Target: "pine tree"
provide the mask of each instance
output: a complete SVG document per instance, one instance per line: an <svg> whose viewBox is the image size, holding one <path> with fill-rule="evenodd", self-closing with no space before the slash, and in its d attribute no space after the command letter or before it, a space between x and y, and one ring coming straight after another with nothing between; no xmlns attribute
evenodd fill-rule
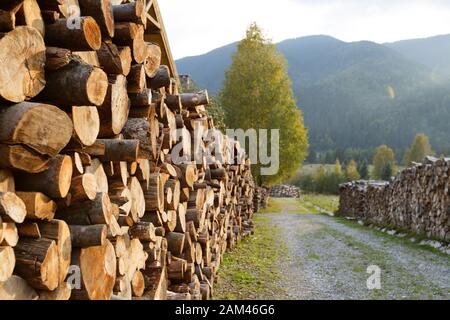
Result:
<svg viewBox="0 0 450 320"><path fill-rule="evenodd" d="M406 163L404 164L408 165L412 163L413 162L422 162L426 156L434 155L428 136L422 133L421 134L417 134L413 143L411 147L408 151L406 155Z"/></svg>
<svg viewBox="0 0 450 320"><path fill-rule="evenodd" d="M224 87L220 96L220 102L224 107L226 115L226 123L229 128L244 129L280 129L280 166L278 174L274 176L260 176L260 164L253 164L254 174L259 183L269 184L278 182L287 178L298 169L306 157L308 148L307 131L304 126L302 112L297 108L292 89L292 84L287 73L286 59L278 52L275 45L263 36L262 31L256 24L252 24L247 31L246 36L239 44L236 52L233 57L232 64L225 74Z"/></svg>
<svg viewBox="0 0 450 320"><path fill-rule="evenodd" d="M391 178L393 174L392 166L391 163L387 163L383 168L381 175L381 179L387 181L389 181Z"/></svg>
<svg viewBox="0 0 450 320"><path fill-rule="evenodd" d="M385 145L381 145L383 146L378 147L376 153L374 157L373 162L374 169L372 174L374 179L382 179L383 172L388 164L390 164L391 176L395 174L397 170L396 165L395 155L393 150L389 147Z"/></svg>
<svg viewBox="0 0 450 320"><path fill-rule="evenodd" d="M368 164L366 160L362 160L358 165L358 169L357 169L361 179L369 179L369 171Z"/></svg>
<svg viewBox="0 0 450 320"><path fill-rule="evenodd" d="M361 177L358 171L357 163L353 160L352 160L347 164L346 169L346 177L348 181L355 181L360 179Z"/></svg>

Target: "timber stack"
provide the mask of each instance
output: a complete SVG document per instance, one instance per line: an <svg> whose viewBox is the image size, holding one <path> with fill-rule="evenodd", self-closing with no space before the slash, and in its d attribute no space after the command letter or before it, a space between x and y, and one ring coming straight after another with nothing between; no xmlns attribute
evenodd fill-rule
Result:
<svg viewBox="0 0 450 320"><path fill-rule="evenodd" d="M450 241L450 179L450 159L439 159L432 157L427 157L423 163L416 163L401 172L389 182L365 181L350 182L340 186L340 202L339 215L349 216L367 221L369 223L381 226L388 226L412 232L432 238L448 242Z"/></svg>
<svg viewBox="0 0 450 320"><path fill-rule="evenodd" d="M238 143L215 131L212 136L206 134L215 127L207 111L209 100L207 91L180 94L175 76L162 61L161 46L145 41L144 32L148 26L148 7L144 1L92 0L2 0L0 6L0 299L92 300L103 299L207 299L212 296L217 273L226 250L234 247L239 240L252 232L254 184L249 161Z"/></svg>
<svg viewBox="0 0 450 320"><path fill-rule="evenodd" d="M300 198L301 196L301 192L300 188L294 186L288 185L276 185L272 187L270 192L270 196L276 198Z"/></svg>

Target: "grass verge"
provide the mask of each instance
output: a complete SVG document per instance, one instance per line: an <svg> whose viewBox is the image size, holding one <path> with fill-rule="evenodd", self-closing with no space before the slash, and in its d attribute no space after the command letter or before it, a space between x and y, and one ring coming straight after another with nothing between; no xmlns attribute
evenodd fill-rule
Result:
<svg viewBox="0 0 450 320"><path fill-rule="evenodd" d="M257 214L254 219L256 224L255 235L243 240L235 250L225 255L219 274L220 278L215 290L215 300L251 300L258 299L262 300L273 299L282 299L284 296L283 289L278 286L276 281L280 278L279 265L287 259L287 248L282 242L282 236L279 230L271 224L271 219L261 214Z"/></svg>

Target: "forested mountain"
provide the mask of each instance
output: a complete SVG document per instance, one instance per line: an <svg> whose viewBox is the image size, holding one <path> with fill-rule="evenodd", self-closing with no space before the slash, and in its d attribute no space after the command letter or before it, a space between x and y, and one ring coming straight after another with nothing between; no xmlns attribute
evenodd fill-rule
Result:
<svg viewBox="0 0 450 320"><path fill-rule="evenodd" d="M366 41L347 43L328 36L311 36L279 42L278 48L287 58L289 70L299 107L303 110L306 124L309 129L311 147L316 150L327 150L337 148L370 148L386 143L398 150L406 148L412 141L416 133L423 132L429 135L435 149L445 151L450 147L450 127L447 123L450 119L450 86L444 66L450 55L447 50L450 45L450 36L406 41L383 45ZM229 66L236 44L231 44L204 55L182 59L177 62L180 73L190 74L199 85L213 92L220 90L224 72Z"/></svg>
<svg viewBox="0 0 450 320"><path fill-rule="evenodd" d="M392 43L386 43L385 45L397 51L411 60L427 66L437 73L450 78L450 35L441 35L433 37L420 39L405 40Z"/></svg>

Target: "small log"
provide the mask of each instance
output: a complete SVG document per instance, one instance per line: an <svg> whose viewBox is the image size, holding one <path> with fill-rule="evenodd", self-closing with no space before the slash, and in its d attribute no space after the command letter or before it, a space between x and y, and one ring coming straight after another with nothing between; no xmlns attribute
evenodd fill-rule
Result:
<svg viewBox="0 0 450 320"><path fill-rule="evenodd" d="M132 108L147 107L151 106L152 100L152 94L151 90L147 89L146 88L143 92L139 93L129 93L129 96Z"/></svg>
<svg viewBox="0 0 450 320"><path fill-rule="evenodd" d="M8 280L12 275L15 267L15 257L14 250L10 247L0 247L0 288L1 288L3 282ZM1 295L2 290L0 289L0 298L2 298L2 293Z"/></svg>
<svg viewBox="0 0 450 320"><path fill-rule="evenodd" d="M140 271L136 271L133 277L131 282L132 292L134 297L141 297L144 295L145 287L145 281L144 276Z"/></svg>
<svg viewBox="0 0 450 320"><path fill-rule="evenodd" d="M66 197L70 188L73 169L72 161L70 156L64 156L60 155L50 160L49 165L49 169L41 173L36 174L18 173L17 176L17 186L20 191L28 191L41 192L53 198L57 198L58 199Z"/></svg>
<svg viewBox="0 0 450 320"><path fill-rule="evenodd" d="M126 162L134 162L138 160L139 148L139 140L134 140L102 139L98 139L95 144L101 144L105 146L105 154L100 159L105 162L109 161Z"/></svg>
<svg viewBox="0 0 450 320"><path fill-rule="evenodd" d="M85 146L90 146L94 144L98 136L100 129L100 120L97 108L95 107L72 107L72 117L74 132L78 141Z"/></svg>
<svg viewBox="0 0 450 320"><path fill-rule="evenodd" d="M171 81L170 72L169 68L164 65L159 67L159 68L156 72L153 77L149 77L147 80L147 85L149 89L156 90L161 88L165 88L169 86L170 86Z"/></svg>
<svg viewBox="0 0 450 320"><path fill-rule="evenodd" d="M102 246L106 243L107 237L107 229L106 225L79 226L75 225L69 225L71 236L72 246L76 248L84 248L96 246Z"/></svg>
<svg viewBox="0 0 450 320"><path fill-rule="evenodd" d="M50 46L60 47L76 51L88 51L100 49L101 43L101 31L99 25L91 16L76 18L73 22L80 25L74 26L71 24L72 20L62 19L58 20L53 24L46 26L45 39L45 43Z"/></svg>
<svg viewBox="0 0 450 320"><path fill-rule="evenodd" d="M146 44L147 50L147 56L144 63L146 75L151 78L155 76L155 75L158 71L161 63L161 48L156 44L147 42Z"/></svg>
<svg viewBox="0 0 450 320"><path fill-rule="evenodd" d="M104 102L108 87L108 79L106 74L99 68L87 64L76 62L71 62L70 64L48 75L47 80L47 84L42 94L42 99L64 106L100 106Z"/></svg>
<svg viewBox="0 0 450 320"><path fill-rule="evenodd" d="M110 0L78 0L80 7L82 16L89 16L93 17L98 24L101 30L103 37L108 37L112 38L114 35L114 19L112 7Z"/></svg>
<svg viewBox="0 0 450 320"><path fill-rule="evenodd" d="M4 193L9 192L15 192L15 183L13 174L8 170L0 169L0 192Z"/></svg>
<svg viewBox="0 0 450 320"><path fill-rule="evenodd" d="M127 77L128 83L127 91L130 93L138 94L144 92L146 88L146 77L144 65L140 64L136 64L131 67L131 71Z"/></svg>
<svg viewBox="0 0 450 320"><path fill-rule="evenodd" d="M176 256L181 256L182 252L183 252L185 240L185 236L184 233L180 233L170 232L166 234L166 238L168 242L168 248L170 252Z"/></svg>
<svg viewBox="0 0 450 320"><path fill-rule="evenodd" d="M113 6L114 20L118 22L132 22L146 26L146 20L147 22L145 3L143 0L136 0L134 2L116 5Z"/></svg>
<svg viewBox="0 0 450 320"><path fill-rule="evenodd" d="M150 241L155 242L156 240L155 228L153 224L151 223L145 222L141 222L132 226L129 231L131 237L134 238L138 239L142 241Z"/></svg>
<svg viewBox="0 0 450 320"><path fill-rule="evenodd" d="M0 193L0 215L3 219L3 220L7 219L13 221L17 223L22 223L25 219L27 213L25 204L15 193L9 192L4 193Z"/></svg>
<svg viewBox="0 0 450 320"><path fill-rule="evenodd" d="M72 178L71 185L69 192L71 197L70 200L71 203L84 202L82 201L94 200L97 194L97 181L95 175L87 173L82 175Z"/></svg>
<svg viewBox="0 0 450 320"><path fill-rule="evenodd" d="M184 108L194 108L198 106L202 106L210 104L209 103L209 96L207 90L204 90L197 93L186 93L180 94L181 101Z"/></svg>
<svg viewBox="0 0 450 320"><path fill-rule="evenodd" d="M130 105L127 93L127 81L124 75L118 75L114 76L110 76L106 96L102 104L99 108L99 112L101 120L101 127L99 137L106 138L119 134L122 130L127 121L129 112Z"/></svg>
<svg viewBox="0 0 450 320"><path fill-rule="evenodd" d="M3 240L0 244L2 246L15 247L17 244L19 239L19 235L18 230L15 223L7 223L3 222L2 225L2 236Z"/></svg>
<svg viewBox="0 0 450 320"><path fill-rule="evenodd" d="M90 225L103 224L110 225L113 218L111 204L108 194L104 193L98 193L96 197L93 201L89 201L77 203L70 206L71 207L63 208L57 211L57 218L67 221L69 225Z"/></svg>

